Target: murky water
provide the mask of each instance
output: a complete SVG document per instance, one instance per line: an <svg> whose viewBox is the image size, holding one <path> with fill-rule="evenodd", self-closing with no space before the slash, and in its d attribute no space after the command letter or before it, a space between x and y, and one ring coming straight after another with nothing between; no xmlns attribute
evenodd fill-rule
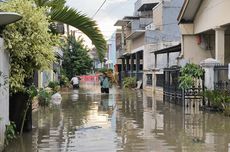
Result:
<svg viewBox="0 0 230 152"><path fill-rule="evenodd" d="M153 97L151 93L144 92L137 90L130 91L115 89L111 89L111 94L107 95L101 95L98 86L90 83L83 85L80 90L63 95L63 101L61 105L45 109L41 109L33 114L33 122L35 129L30 133L25 134L23 137L18 139L6 148L6 152L43 152L47 151L52 152L120 152L161 152L174 151L178 152L185 151L205 151L209 152L214 151L221 152L230 151L230 118L217 114L202 113L194 109L186 109L167 103L163 103L161 95Z"/></svg>

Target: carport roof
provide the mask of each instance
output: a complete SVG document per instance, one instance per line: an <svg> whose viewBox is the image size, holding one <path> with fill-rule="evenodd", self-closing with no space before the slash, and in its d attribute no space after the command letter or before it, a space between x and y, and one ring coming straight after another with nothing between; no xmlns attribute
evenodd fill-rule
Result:
<svg viewBox="0 0 230 152"><path fill-rule="evenodd" d="M150 53L159 54L170 53L177 52L181 52L181 44L178 44L178 45L170 47L155 51L153 51Z"/></svg>

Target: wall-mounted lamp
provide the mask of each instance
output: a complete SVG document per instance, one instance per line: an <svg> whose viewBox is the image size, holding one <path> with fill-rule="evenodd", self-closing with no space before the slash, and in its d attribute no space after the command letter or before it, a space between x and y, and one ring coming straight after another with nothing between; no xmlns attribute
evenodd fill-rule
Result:
<svg viewBox="0 0 230 152"><path fill-rule="evenodd" d="M16 13L12 12L0 12L0 33L1 35L2 31L6 25L13 23L21 19L22 17L22 16Z"/></svg>

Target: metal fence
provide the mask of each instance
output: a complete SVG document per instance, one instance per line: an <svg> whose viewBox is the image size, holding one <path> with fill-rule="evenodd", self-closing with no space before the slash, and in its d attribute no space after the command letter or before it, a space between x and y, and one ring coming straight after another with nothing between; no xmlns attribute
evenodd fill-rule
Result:
<svg viewBox="0 0 230 152"><path fill-rule="evenodd" d="M156 86L159 87L163 87L164 83L164 74L156 74Z"/></svg>
<svg viewBox="0 0 230 152"><path fill-rule="evenodd" d="M163 87L164 101L175 102L175 103L182 104L182 96L183 92L182 91L179 87L179 81L178 79L180 75L180 68L165 68L164 71L164 80Z"/></svg>
<svg viewBox="0 0 230 152"><path fill-rule="evenodd" d="M152 86L152 74L146 74L147 79L146 83L148 86Z"/></svg>
<svg viewBox="0 0 230 152"><path fill-rule="evenodd" d="M203 98L204 84L204 78L195 80L194 86L188 89L184 90L180 89L179 86L180 68L181 67L174 67L170 68L165 68L164 71L164 80L163 89L164 97L164 101L172 102L178 104L183 105L187 107L200 107L200 106L205 104L204 97Z"/></svg>
<svg viewBox="0 0 230 152"><path fill-rule="evenodd" d="M230 82L228 78L228 66L226 65L218 65L214 67L214 89L217 90L226 90L230 92Z"/></svg>

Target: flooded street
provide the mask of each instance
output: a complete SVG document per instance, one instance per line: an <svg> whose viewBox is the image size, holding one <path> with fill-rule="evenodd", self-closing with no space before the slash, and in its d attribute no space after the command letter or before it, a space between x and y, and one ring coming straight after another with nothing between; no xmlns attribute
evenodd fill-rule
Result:
<svg viewBox="0 0 230 152"><path fill-rule="evenodd" d="M183 109L182 107L163 102L161 95L154 96L150 93L144 92L141 90L122 90L114 88L110 90L110 95L100 94L99 84L87 83L82 85L80 90L63 95L63 100L61 106L54 106L50 108L42 109L33 113L33 122L34 128L32 132L25 134L7 147L6 152L42 152L46 151L55 152L121 152L160 152L173 151L177 152L186 151L205 151L209 152L214 151L221 152L230 151L230 118L224 116L219 114L207 113L200 112L196 109Z"/></svg>

